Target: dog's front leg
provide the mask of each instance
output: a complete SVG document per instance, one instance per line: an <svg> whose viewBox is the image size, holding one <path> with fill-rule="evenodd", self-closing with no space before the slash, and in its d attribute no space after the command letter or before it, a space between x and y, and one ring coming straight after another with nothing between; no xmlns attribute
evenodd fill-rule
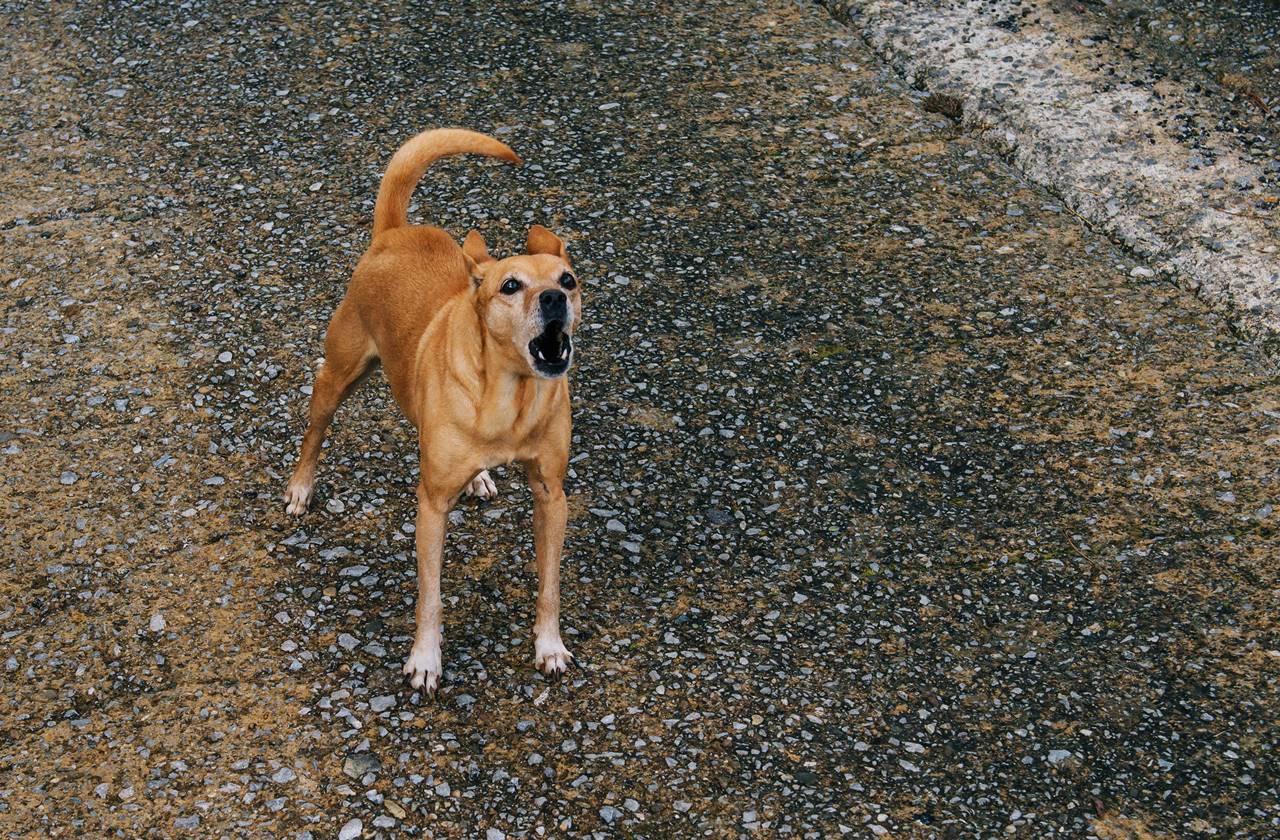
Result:
<svg viewBox="0 0 1280 840"><path fill-rule="evenodd" d="M424 688L429 695L437 690L442 672L441 642L442 630L441 569L446 523L450 500L420 485L417 492L418 506L416 521L417 583L416 624L414 646L402 669L415 689Z"/></svg>
<svg viewBox="0 0 1280 840"><path fill-rule="evenodd" d="M564 468L533 461L525 466L533 497L536 563L539 578L534 631L535 639L535 665L547 675L563 673L573 657L562 642L559 624L560 598L559 583L561 558L567 518L567 503L563 488Z"/></svg>

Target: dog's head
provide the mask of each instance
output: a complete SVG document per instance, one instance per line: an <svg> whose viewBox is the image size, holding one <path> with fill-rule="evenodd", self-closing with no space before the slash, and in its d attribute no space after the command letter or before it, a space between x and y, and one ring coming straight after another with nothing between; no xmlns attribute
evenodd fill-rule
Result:
<svg viewBox="0 0 1280 840"><path fill-rule="evenodd" d="M476 231L470 231L463 245L463 251L475 290L475 305L485 329L517 371L547 378L556 378L566 374L571 363L573 351L572 335L581 317L581 299L580 288L561 239L544 227L535 224L528 233L525 254L498 260L489 255L484 238Z"/></svg>

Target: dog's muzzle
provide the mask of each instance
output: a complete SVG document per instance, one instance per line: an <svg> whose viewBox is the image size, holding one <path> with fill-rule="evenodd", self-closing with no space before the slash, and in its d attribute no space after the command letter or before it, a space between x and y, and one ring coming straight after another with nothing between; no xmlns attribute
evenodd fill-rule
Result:
<svg viewBox="0 0 1280 840"><path fill-rule="evenodd" d="M566 372L570 364L572 352L572 340L570 335L564 331L564 320L551 320L546 322L543 332L527 344L536 373L549 377L558 377Z"/></svg>

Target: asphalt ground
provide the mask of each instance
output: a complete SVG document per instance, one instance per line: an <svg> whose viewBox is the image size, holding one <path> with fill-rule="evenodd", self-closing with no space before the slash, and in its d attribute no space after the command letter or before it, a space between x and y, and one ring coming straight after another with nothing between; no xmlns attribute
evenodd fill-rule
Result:
<svg viewBox="0 0 1280 840"><path fill-rule="evenodd" d="M1273 358L1192 294L1159 276L1020 176L985 142L939 114L818 5L760 3L480 4L447 8L239 4L2 6L0 391L4 401L0 600L0 830L13 837L520 836L1267 837L1278 830L1276 469L1280 392ZM533 576L528 495L516 470L498 471L499 499L459 506L445 550L445 680L434 701L410 691L399 672L412 635L415 439L378 377L339 411L307 518L288 519L279 496L297 450L324 326L367 239L377 180L392 151L415 130L459 124L500 135L528 161L519 171L472 159L439 166L423 180L414 217L512 249L533 221L564 234L585 287L586 328L579 335L563 625L576 668L549 682L532 669Z"/></svg>
<svg viewBox="0 0 1280 840"><path fill-rule="evenodd" d="M1270 110L1276 60L1267 34L1280 25L1280 9L1270 0L1223 4L1184 2L1131 3L1126 0L884 0L875 3L826 0L831 10L917 89L930 92L932 106L999 151L1024 177L1056 194L1070 210L1147 261L1147 267L1225 309L1242 328L1274 339L1280 332L1280 144Z"/></svg>

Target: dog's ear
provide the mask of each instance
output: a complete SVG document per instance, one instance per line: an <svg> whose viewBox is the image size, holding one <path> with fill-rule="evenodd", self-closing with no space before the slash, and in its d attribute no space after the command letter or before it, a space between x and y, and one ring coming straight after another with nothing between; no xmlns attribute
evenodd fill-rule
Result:
<svg viewBox="0 0 1280 840"><path fill-rule="evenodd" d="M462 249L470 276L474 285L478 286L483 278L481 267L485 263L494 261L488 252L486 243L483 237L478 231L473 229L467 235L464 241Z"/></svg>
<svg viewBox="0 0 1280 840"><path fill-rule="evenodd" d="M534 224L529 231L526 244L526 253L531 254L548 254L556 256L568 262L568 258L564 243L558 236L548 229L540 225Z"/></svg>

